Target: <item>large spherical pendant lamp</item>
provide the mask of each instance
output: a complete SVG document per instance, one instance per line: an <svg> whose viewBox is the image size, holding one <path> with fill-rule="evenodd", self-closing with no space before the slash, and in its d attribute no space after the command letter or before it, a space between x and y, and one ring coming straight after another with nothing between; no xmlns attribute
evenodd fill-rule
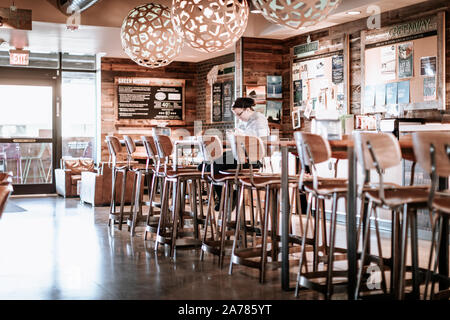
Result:
<svg viewBox="0 0 450 320"><path fill-rule="evenodd" d="M171 19L171 13L169 8L163 5L151 3L139 6L133 9L123 21L121 29L121 34L122 48L133 61L140 65L151 68L155 68L167 65L173 61L179 54L183 46L183 38L174 30Z"/></svg>
<svg viewBox="0 0 450 320"><path fill-rule="evenodd" d="M289 28L298 29L301 27L307 27L315 24L325 19L332 10L338 6L341 0L252 0L255 7L260 10L262 15L268 20L274 23L289 27Z"/></svg>
<svg viewBox="0 0 450 320"><path fill-rule="evenodd" d="M174 26L179 33L182 34L186 43L193 48L205 52L215 52L223 50L231 46L241 37L245 30L248 22L249 8L246 0L173 0L172 7L172 18Z"/></svg>

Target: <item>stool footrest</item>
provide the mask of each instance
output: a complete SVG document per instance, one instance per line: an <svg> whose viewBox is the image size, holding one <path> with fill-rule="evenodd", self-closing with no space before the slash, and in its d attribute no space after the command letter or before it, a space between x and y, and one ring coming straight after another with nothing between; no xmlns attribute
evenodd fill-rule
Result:
<svg viewBox="0 0 450 320"><path fill-rule="evenodd" d="M210 240L203 243L201 249L206 252L211 253L218 256L220 255L220 247L221 241L219 240L214 241ZM224 250L222 253L223 256L231 254L231 250L230 250L233 244L233 240L225 240L224 243Z"/></svg>
<svg viewBox="0 0 450 320"><path fill-rule="evenodd" d="M188 247L186 246L193 247L198 247L202 245L201 241L197 239L189 238L179 238L181 239L176 239L175 243L175 247ZM159 236L155 239L158 243L167 245L171 245L172 241L172 239L167 237Z"/></svg>
<svg viewBox="0 0 450 320"><path fill-rule="evenodd" d="M327 288L326 284L322 284L312 281L312 280L321 278L325 279L328 275L328 271L318 271L316 272L311 272L305 273L300 276L299 283L300 286L325 294L327 293ZM347 285L347 281L333 284L333 292L338 293L345 292ZM332 277L347 277L347 270L332 271Z"/></svg>

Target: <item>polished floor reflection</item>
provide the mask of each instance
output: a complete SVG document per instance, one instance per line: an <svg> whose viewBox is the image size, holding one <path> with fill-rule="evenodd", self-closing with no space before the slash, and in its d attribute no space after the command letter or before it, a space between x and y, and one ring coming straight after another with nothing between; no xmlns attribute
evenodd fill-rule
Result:
<svg viewBox="0 0 450 320"><path fill-rule="evenodd" d="M228 275L228 268L219 269L212 256L206 256L204 261L200 262L198 249L178 250L175 261L168 257L162 248L155 254L153 241L143 241L143 230L137 228L137 235L132 239L126 229L112 231L107 227L108 207L93 208L89 205L81 204L78 199L65 199L58 197L46 198L14 198L9 201L12 205L0 221L0 299L294 299L292 292L283 292L280 288L279 270L269 272L266 285L259 285L257 271L244 268L235 268L232 276ZM320 298L314 294L306 293L309 299Z"/></svg>
<svg viewBox="0 0 450 320"><path fill-rule="evenodd" d="M161 246L157 254L154 250L154 241L143 241L143 228L137 228L137 235L131 238L125 227L121 232L107 227L108 207L100 207L94 208L87 204L80 203L78 199L64 199L60 197L49 197L45 198L10 198L10 205L0 221L0 299L261 299L295 299L293 292L282 291L280 284L280 269L267 272L267 281L264 285L258 283L258 271L240 266L234 267L232 276L228 274L228 264L226 259L224 268L220 270L217 265L217 259L208 254L201 263L199 249L178 250L175 259L168 258L168 253ZM306 290L301 292L300 299L323 299L322 295ZM297 267L292 267L291 272L291 281L295 282ZM429 248L426 242L421 241L422 253ZM346 295L335 294L332 299L346 299ZM344 242L343 227L340 233L339 242Z"/></svg>

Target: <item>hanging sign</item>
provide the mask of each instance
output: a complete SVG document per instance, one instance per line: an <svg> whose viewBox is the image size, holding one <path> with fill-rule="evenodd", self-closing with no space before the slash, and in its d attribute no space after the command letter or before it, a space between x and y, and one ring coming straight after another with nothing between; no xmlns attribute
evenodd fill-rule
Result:
<svg viewBox="0 0 450 320"><path fill-rule="evenodd" d="M311 42L299 45L294 47L294 56L298 57L297 58L311 55L318 51L319 47L319 41L314 41L312 42Z"/></svg>

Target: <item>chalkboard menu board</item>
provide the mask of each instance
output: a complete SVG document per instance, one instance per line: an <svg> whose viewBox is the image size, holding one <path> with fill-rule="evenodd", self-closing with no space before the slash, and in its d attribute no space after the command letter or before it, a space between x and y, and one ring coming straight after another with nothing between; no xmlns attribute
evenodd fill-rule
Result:
<svg viewBox="0 0 450 320"><path fill-rule="evenodd" d="M183 105L184 85L170 84L170 79L158 82L159 79L141 78L119 78L117 88L117 116L118 120L129 119L174 120L183 120Z"/></svg>

